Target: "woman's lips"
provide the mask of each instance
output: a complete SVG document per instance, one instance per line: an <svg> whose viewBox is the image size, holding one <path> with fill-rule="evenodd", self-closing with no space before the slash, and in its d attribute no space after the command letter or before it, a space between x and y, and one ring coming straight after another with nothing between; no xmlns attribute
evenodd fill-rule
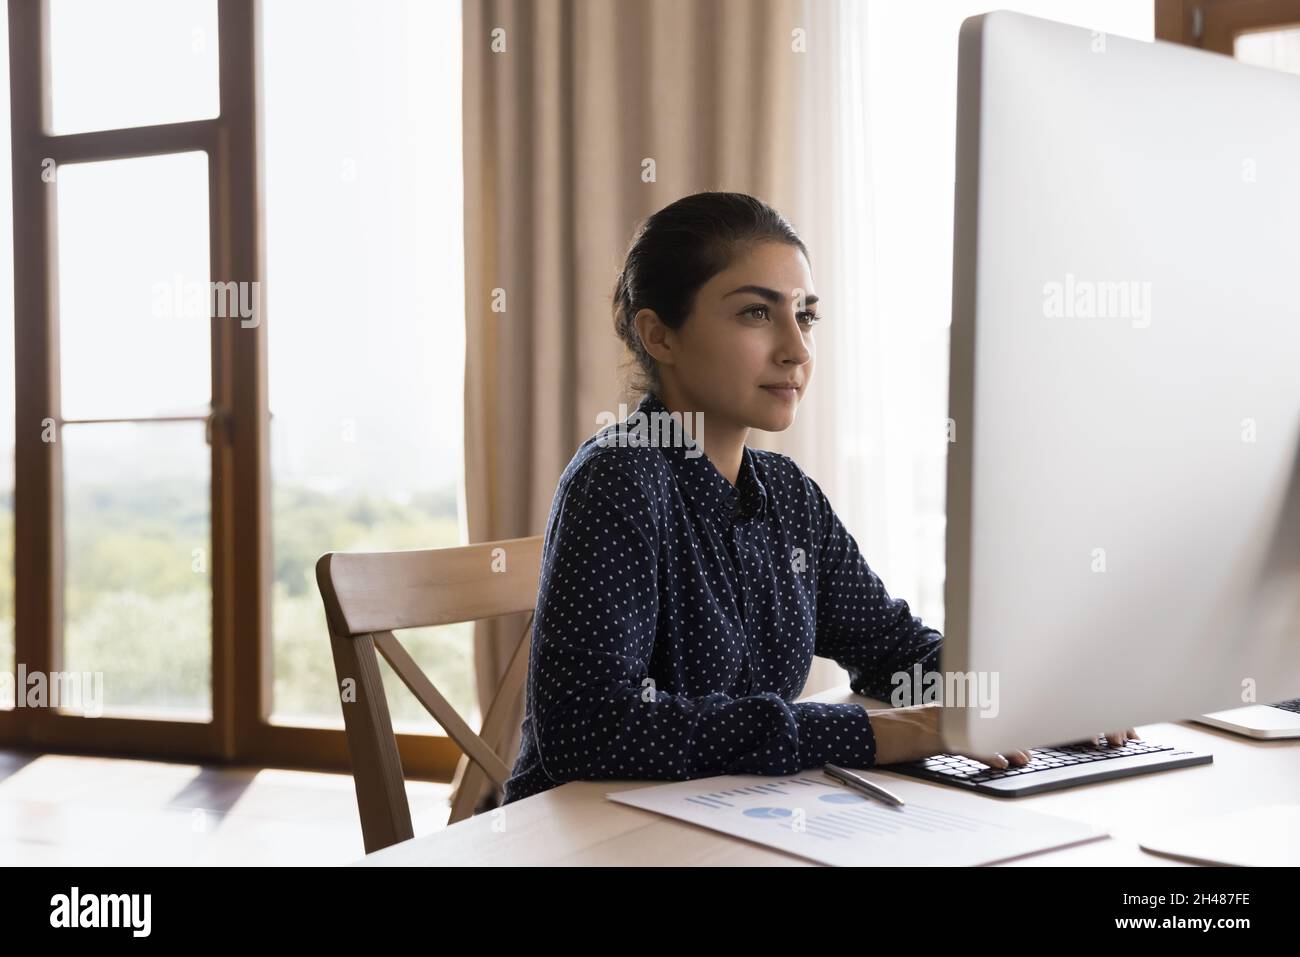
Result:
<svg viewBox="0 0 1300 957"><path fill-rule="evenodd" d="M761 388L785 402L793 402L797 397L797 389L790 387L783 387L763 386Z"/></svg>

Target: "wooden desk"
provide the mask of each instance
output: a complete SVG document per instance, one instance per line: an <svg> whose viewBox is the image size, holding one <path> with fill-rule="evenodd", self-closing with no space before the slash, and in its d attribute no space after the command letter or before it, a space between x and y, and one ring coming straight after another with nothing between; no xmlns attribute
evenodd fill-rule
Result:
<svg viewBox="0 0 1300 957"><path fill-rule="evenodd" d="M365 856L362 865L644 865L807 866L815 863L721 833L607 800L605 793L665 782L643 781L582 781L569 783ZM1022 858L1004 866L1182 866L1179 861L1142 851L1137 841L1150 825L1265 804L1295 801L1300 787L1300 740L1256 741L1192 722L1150 724L1136 728L1144 740L1211 752L1212 764L1139 775L1010 800L971 793L971 801L1012 801L1014 805L1091 823L1110 833L1111 838ZM810 696L809 700L833 702L854 701L876 707L886 706L853 694L846 686Z"/></svg>

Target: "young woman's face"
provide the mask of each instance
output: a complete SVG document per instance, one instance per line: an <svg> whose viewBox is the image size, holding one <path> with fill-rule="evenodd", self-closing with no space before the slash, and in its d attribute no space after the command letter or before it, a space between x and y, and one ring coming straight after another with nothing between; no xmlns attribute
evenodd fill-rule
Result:
<svg viewBox="0 0 1300 957"><path fill-rule="evenodd" d="M680 329L662 331L672 358L659 364L665 391L671 391L689 409L704 412L706 435L712 418L734 427L781 431L791 426L814 369L815 347L813 335L817 301L807 260L797 246L766 240L752 245L728 268L710 279L697 293L692 313Z"/></svg>

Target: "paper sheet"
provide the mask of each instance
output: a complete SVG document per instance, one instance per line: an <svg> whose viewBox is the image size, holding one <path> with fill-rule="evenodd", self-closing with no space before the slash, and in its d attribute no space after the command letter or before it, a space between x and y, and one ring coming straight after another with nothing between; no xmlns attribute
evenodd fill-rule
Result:
<svg viewBox="0 0 1300 957"><path fill-rule="evenodd" d="M825 864L885 866L979 865L1108 836L1094 826L1014 806L1009 799L970 794L954 788L859 771L906 802L902 807L889 806L837 781L818 769L786 777L740 775L704 778L607 793L608 799L697 824Z"/></svg>

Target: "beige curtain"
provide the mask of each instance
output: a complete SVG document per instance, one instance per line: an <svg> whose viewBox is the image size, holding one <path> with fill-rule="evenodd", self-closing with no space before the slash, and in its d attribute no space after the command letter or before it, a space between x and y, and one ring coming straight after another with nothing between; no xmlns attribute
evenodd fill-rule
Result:
<svg viewBox="0 0 1300 957"><path fill-rule="evenodd" d="M465 232L466 246L465 493L470 542L543 534L557 480L581 441L596 431L598 414L633 400L619 391L622 348L613 331L609 308L616 273L638 220L682 196L706 188L757 194L787 215L812 248L814 278L821 293L819 237L832 237L833 197L823 196L818 174L832 135L821 122L833 76L833 3L817 0L465 0L463 8ZM824 362L794 428L776 437L753 432L750 444L788 452L817 478L830 473L828 435L834 435L833 370ZM475 642L478 693L484 708L491 701L524 623L522 615L477 624ZM511 763L518 752L522 699L509 720L510 740L495 743ZM815 669L809 692L835 681L834 666ZM478 810L500 803L500 792L485 786Z"/></svg>

